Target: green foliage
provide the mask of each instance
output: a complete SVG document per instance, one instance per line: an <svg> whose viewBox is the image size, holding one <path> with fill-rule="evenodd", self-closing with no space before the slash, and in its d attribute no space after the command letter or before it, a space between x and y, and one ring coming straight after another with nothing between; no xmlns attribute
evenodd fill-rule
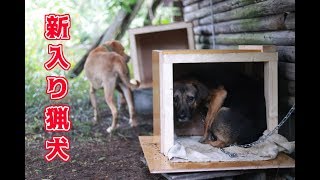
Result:
<svg viewBox="0 0 320 180"><path fill-rule="evenodd" d="M65 58L72 64L71 69L89 48L95 40L96 41L111 21L116 12L115 10L110 10L105 0L72 1L49 1L51 0L33 1L26 1L25 18L25 50L26 54L25 59L25 74L26 106L42 105L37 102L48 98L45 93L46 83L45 77L49 75L66 75L67 71L62 70L58 65L52 71L46 71L43 66L45 62L52 56L48 54L48 44L63 44L63 50ZM70 31L71 39L67 41L51 40L46 40L44 36L44 15L51 13L63 14L68 13L71 17L71 26ZM69 84L71 88L80 86L82 83L78 81L84 77L80 77L75 80L69 80ZM75 93L81 93L81 92L69 90L69 95Z"/></svg>
<svg viewBox="0 0 320 180"><path fill-rule="evenodd" d="M120 9L131 11L131 7L137 0L100 0L58 1L44 0L38 1L30 0L26 0L25 13L25 115L25 121L29 123L25 130L29 133L37 133L42 131L43 119L43 111L45 107L52 104L67 103L71 108L71 116L72 120L89 121L93 114L89 100L89 85L83 72L74 79L68 79L68 93L66 97L58 101L50 101L49 96L46 92L46 76L63 76L67 77L68 72L57 66L53 69L49 71L45 70L44 63L52 57L48 52L48 44L63 44L63 52L65 57L71 64L71 70L78 61L79 61L92 45L110 25ZM69 14L71 18L70 40L46 40L44 36L44 19L45 15L50 13L61 14ZM162 7L160 5L155 15L154 24L167 24L172 22L172 18L173 10L168 7ZM142 27L148 11L146 2L145 0L142 6L136 17L131 24L129 28L133 28ZM130 54L130 47L128 34L127 31L121 41L125 48L127 53ZM129 62L129 68L132 78L133 74L132 64ZM87 132L86 126L82 131ZM98 93L98 97L103 95Z"/></svg>

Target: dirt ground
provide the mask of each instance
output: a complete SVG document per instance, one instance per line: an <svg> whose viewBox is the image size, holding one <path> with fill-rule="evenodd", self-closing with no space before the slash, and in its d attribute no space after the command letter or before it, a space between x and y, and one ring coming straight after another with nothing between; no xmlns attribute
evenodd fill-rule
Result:
<svg viewBox="0 0 320 180"><path fill-rule="evenodd" d="M129 116L127 110L122 109L119 114L119 128L111 134L107 133L107 129L111 123L111 112L107 109L101 113L102 120L97 124L92 124L90 120L93 115L90 103L86 102L81 107L71 106L77 113L71 118L76 120L72 121L72 126L71 131L60 134L54 134L43 131L43 121L41 117L37 117L35 121L26 115L25 153L25 179L30 180L48 179L53 180L67 179L86 180L115 179L162 180L167 179L160 174L151 174L145 162L144 156L138 138L141 135L152 135L153 129L152 123L153 121L152 115L138 115L139 126L135 128L130 127L128 121ZM63 135L68 137L70 141L70 149L68 153L71 157L70 161L64 162L57 158L49 163L43 158L47 152L44 147L44 141L52 138L52 136ZM286 169L282 174L278 169L267 171L267 179L272 179L286 180L295 177L294 169L289 171L289 177ZM251 179L246 176L241 177L235 179Z"/></svg>
<svg viewBox="0 0 320 180"><path fill-rule="evenodd" d="M154 180L165 179L162 175L150 173L144 159L143 153L138 138L139 135L151 135L152 131L152 115L138 115L139 126L135 128L129 127L128 120L128 116L127 112L120 112L120 127L114 133L109 134L105 131L111 122L111 115L108 111L103 113L102 120L99 124L94 125L89 122L79 125L73 121L73 127L70 132L63 134L70 138L70 149L68 153L71 157L70 161L64 162L57 158L50 162L45 161L44 156L46 152L43 141L50 138L55 134L41 131L38 133L26 133L25 154L25 178L29 180L36 179L125 179L147 179Z"/></svg>

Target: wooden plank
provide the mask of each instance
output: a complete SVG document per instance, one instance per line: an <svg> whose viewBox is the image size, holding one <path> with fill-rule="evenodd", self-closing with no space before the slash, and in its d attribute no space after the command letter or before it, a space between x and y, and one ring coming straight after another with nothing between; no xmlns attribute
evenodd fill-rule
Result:
<svg viewBox="0 0 320 180"><path fill-rule="evenodd" d="M159 54L160 52L156 50L153 50L152 53L152 73L153 99L153 135L155 136L159 136L160 134L160 100L159 77L160 72L159 67Z"/></svg>
<svg viewBox="0 0 320 180"><path fill-rule="evenodd" d="M188 28L187 29L188 43L189 49L193 50L194 48L195 50L194 36L192 27L190 27Z"/></svg>
<svg viewBox="0 0 320 180"><path fill-rule="evenodd" d="M271 52L266 52L236 53L210 53L212 54L204 53L197 53L191 54L191 52L185 53L174 53L170 54L166 51L165 53L164 51L164 63L170 63L168 62L175 63L211 63L232 62L262 62L273 61L277 61L278 56L277 53ZM231 52L236 50L209 50L212 51L229 51ZM202 51L204 50L200 50L198 51Z"/></svg>
<svg viewBox="0 0 320 180"><path fill-rule="evenodd" d="M164 153L164 145L166 140L163 137L163 136L165 132L165 120L164 122L165 113L164 113L162 108L162 110L160 109L164 106L163 101L164 91L163 87L164 79L163 81L163 76L161 76L163 73L163 65L160 61L163 61L163 54L160 50L159 59L159 77L160 83L159 82L160 96L160 106L159 110L160 114L160 141L161 139L160 147L161 153Z"/></svg>
<svg viewBox="0 0 320 180"><path fill-rule="evenodd" d="M139 136L139 140L145 157L147 162L150 173L167 173L190 172L213 171L236 170L261 169L284 168L295 168L295 160L283 153L279 153L275 159L263 161L225 162L218 162L196 163L192 162L182 163L171 163L166 156L160 153L159 145L160 139L159 141L159 136Z"/></svg>
<svg viewBox="0 0 320 180"><path fill-rule="evenodd" d="M210 49L208 50L161 50L161 53L164 54L217 54L234 53L248 53L261 52L258 50L247 50L229 49L225 50L215 49Z"/></svg>
<svg viewBox="0 0 320 180"><path fill-rule="evenodd" d="M132 61L131 60L133 67L141 67L139 63L141 62L136 60L139 58L137 56L137 44L135 36L135 34L131 33L129 33L130 45L130 54ZM139 68L133 68L134 74L134 78L140 82L141 82L141 80Z"/></svg>
<svg viewBox="0 0 320 180"><path fill-rule="evenodd" d="M160 105L161 121L160 119L161 127L161 137L162 141L161 152L163 152L165 156L174 144L174 124L173 103L173 64L167 61L166 63L165 58L164 56L164 59L160 59L160 78L161 82L162 82L160 87L162 90L162 96L159 97L162 99L162 103Z"/></svg>
<svg viewBox="0 0 320 180"><path fill-rule="evenodd" d="M128 30L129 34L136 34L134 35L149 33L165 31L180 29L191 28L192 30L192 23L182 22L176 22L178 23L174 23L163 25L152 25L139 28L133 28Z"/></svg>
<svg viewBox="0 0 320 180"><path fill-rule="evenodd" d="M288 62L295 62L295 46L276 46L276 50L278 53L279 61ZM216 44L216 49L237 49L238 47L239 46L233 45L226 45ZM195 45L200 46L208 46L208 44L202 43L198 43ZM210 44L209 46L211 47ZM246 44L245 46L247 46ZM265 44L264 46L266 46Z"/></svg>
<svg viewBox="0 0 320 180"><path fill-rule="evenodd" d="M276 52L276 46L270 45L239 45L238 48L242 50L260 50L262 52Z"/></svg>
<svg viewBox="0 0 320 180"><path fill-rule="evenodd" d="M278 77L278 62L276 61L270 61L265 63L264 68L264 86L265 90L264 91L265 95L266 107L267 127L267 129L271 131L272 130L278 125L278 81L277 83Z"/></svg>

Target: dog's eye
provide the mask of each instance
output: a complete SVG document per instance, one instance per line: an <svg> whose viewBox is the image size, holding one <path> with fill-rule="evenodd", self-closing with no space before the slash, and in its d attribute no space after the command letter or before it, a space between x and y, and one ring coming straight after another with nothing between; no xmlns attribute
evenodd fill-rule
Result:
<svg viewBox="0 0 320 180"><path fill-rule="evenodd" d="M173 98L174 102L177 102L178 101L178 97L176 96Z"/></svg>
<svg viewBox="0 0 320 180"><path fill-rule="evenodd" d="M187 99L188 102L193 102L195 98L192 96L188 96Z"/></svg>

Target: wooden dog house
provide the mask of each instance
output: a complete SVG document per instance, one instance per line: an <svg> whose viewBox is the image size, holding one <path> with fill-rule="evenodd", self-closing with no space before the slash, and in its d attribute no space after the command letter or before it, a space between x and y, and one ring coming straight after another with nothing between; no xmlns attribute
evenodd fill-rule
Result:
<svg viewBox="0 0 320 180"><path fill-rule="evenodd" d="M129 29L129 33L131 50L130 53L132 60L134 74L134 78L140 81L141 85L139 86L142 88L152 88L152 50L157 49L157 50L168 49L195 49L192 26L192 23L183 22L179 22L165 25L147 26L141 28Z"/></svg>
<svg viewBox="0 0 320 180"><path fill-rule="evenodd" d="M140 136L139 138L143 150L151 173L185 172L208 171L231 170L281 168L293 168L295 163L293 159L281 152L276 159L266 161L248 162L232 162L198 163L170 163L166 156L169 150L174 144L174 125L173 120L174 116L173 107L173 84L174 64L197 63L230 63L234 62L238 63L258 63L262 65L264 80L264 94L266 102L266 112L267 126L268 130L272 130L278 123L278 54L273 46L239 46L239 49L231 50L154 50L152 53L153 101L153 136Z"/></svg>

